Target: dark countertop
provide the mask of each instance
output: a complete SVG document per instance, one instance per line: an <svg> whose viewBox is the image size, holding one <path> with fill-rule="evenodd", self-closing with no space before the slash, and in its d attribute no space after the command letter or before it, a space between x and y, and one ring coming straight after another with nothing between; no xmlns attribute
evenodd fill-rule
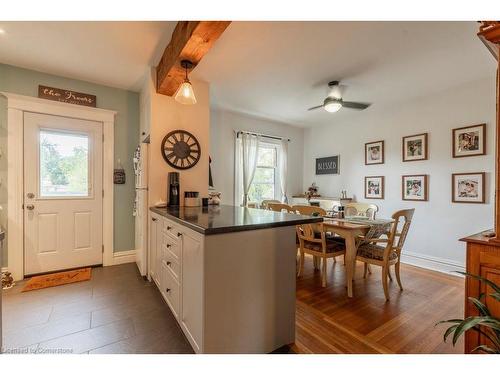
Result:
<svg viewBox="0 0 500 375"><path fill-rule="evenodd" d="M235 232L277 227L292 226L300 224L320 222L324 219L320 217L312 217L286 213L282 213L266 210L225 205L218 206L198 207L173 207L161 208L151 207L149 210L181 224L195 231L205 235Z"/></svg>

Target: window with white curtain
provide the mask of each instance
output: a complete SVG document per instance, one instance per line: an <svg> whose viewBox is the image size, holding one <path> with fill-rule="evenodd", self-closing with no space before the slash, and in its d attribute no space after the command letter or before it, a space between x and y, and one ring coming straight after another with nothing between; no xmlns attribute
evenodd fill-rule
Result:
<svg viewBox="0 0 500 375"><path fill-rule="evenodd" d="M279 199L280 191L278 180L278 145L269 143L261 142L259 145L256 170L248 195L249 201L259 203L263 200L272 199Z"/></svg>
<svg viewBox="0 0 500 375"><path fill-rule="evenodd" d="M264 200L272 199L281 200L285 197L282 192L283 188L281 178L282 174L286 175L286 169L282 170L287 163L287 148L281 140L276 140L264 137L260 137L258 144L257 158L255 172L249 189L247 202L253 202L259 204ZM244 200L243 176L242 141L240 137L236 137L235 170L235 205L242 205Z"/></svg>

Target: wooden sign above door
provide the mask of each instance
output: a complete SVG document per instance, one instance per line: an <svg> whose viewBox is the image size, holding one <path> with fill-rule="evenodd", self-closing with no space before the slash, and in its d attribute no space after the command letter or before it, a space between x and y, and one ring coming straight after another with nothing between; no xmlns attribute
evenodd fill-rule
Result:
<svg viewBox="0 0 500 375"><path fill-rule="evenodd" d="M96 96L88 94L76 92L77 91L67 90L39 85L38 90L38 97L40 98L62 102L80 105L92 107L96 107Z"/></svg>

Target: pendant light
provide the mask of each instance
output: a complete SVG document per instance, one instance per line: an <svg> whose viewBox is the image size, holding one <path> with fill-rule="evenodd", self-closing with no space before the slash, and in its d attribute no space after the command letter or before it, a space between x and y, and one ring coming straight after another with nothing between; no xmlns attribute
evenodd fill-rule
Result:
<svg viewBox="0 0 500 375"><path fill-rule="evenodd" d="M175 95L175 99L178 103L189 105L196 104L196 99L192 85L188 78L188 70L192 69L195 65L191 61L187 60L182 60L181 65L185 70L186 73L184 81L178 89Z"/></svg>

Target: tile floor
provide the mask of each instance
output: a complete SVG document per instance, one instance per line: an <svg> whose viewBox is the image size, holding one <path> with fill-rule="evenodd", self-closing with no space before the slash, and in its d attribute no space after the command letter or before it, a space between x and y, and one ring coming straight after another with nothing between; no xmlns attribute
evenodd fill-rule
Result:
<svg viewBox="0 0 500 375"><path fill-rule="evenodd" d="M23 282L18 283L13 289L3 291L3 351L9 353L186 353L193 353L192 349L155 285L146 281L139 275L135 264L126 264L118 266L93 268L91 281L89 281L22 293Z"/></svg>

